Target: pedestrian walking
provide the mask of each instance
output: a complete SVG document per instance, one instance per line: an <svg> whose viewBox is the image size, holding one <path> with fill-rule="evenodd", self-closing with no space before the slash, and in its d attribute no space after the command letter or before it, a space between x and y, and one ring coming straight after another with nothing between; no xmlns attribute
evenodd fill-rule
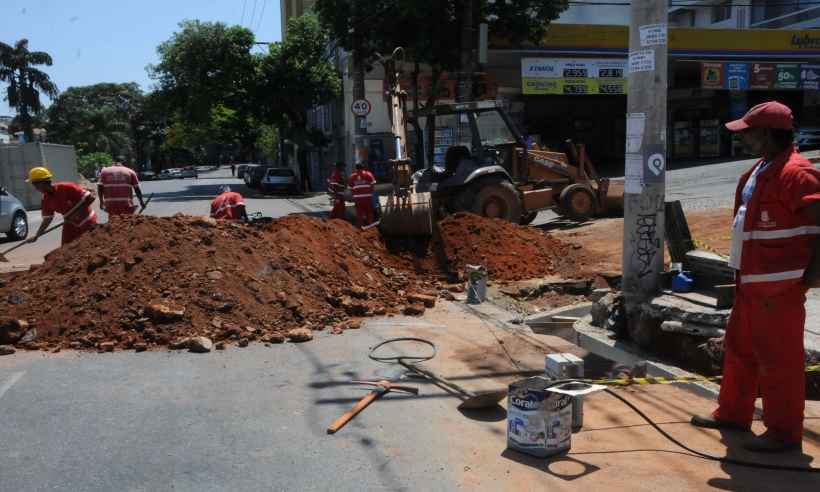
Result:
<svg viewBox="0 0 820 492"><path fill-rule="evenodd" d="M749 432L758 393L762 396L764 433L747 441L744 447L756 452L777 452L801 448L805 399L804 344L805 294L810 287L820 287L820 172L795 149L792 110L777 102L767 102L751 108L742 119L725 124L730 131L737 132L747 148L761 159L741 177L736 191L731 253L729 263L736 271L735 303L726 329L723 376L717 408L711 415L693 417L692 424L699 427L736 429Z"/></svg>
<svg viewBox="0 0 820 492"><path fill-rule="evenodd" d="M234 163L233 162L230 164L231 176L234 177L235 177L236 167Z"/></svg>

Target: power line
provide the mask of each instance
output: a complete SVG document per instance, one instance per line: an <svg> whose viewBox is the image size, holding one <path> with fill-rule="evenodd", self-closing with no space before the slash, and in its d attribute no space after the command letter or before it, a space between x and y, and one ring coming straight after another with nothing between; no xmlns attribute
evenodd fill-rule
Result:
<svg viewBox="0 0 820 492"><path fill-rule="evenodd" d="M266 8L267 2L268 4L267 0L263 0L262 8L261 11L258 23L256 29L253 31L258 31L264 19L264 15Z"/></svg>
<svg viewBox="0 0 820 492"><path fill-rule="evenodd" d="M257 4L257 0L254 0L252 12L250 20L248 24L248 29L252 29L256 13Z"/></svg>
<svg viewBox="0 0 820 492"><path fill-rule="evenodd" d="M750 3L742 4L734 3L726 5L721 5L706 3L698 3L668 2L669 7L711 8L751 7L779 7L794 6L798 7L805 6L815 6L820 5L820 1L811 1L807 2L801 1L789 1L787 2L767 3L763 5L757 5ZM585 1L579 0L571 0L567 2L569 5L588 6L631 6L630 2Z"/></svg>
<svg viewBox="0 0 820 492"><path fill-rule="evenodd" d="M244 0L243 5L240 23L240 25L244 25L244 20L246 9L247 4L247 0Z"/></svg>

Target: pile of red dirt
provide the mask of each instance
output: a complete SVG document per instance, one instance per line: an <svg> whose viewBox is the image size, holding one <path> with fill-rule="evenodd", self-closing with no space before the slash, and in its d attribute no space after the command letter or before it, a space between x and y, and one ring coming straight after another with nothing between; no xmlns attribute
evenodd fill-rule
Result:
<svg viewBox="0 0 820 492"><path fill-rule="evenodd" d="M465 265L484 265L487 269L491 280L508 281L542 277L549 274L567 273L570 279L577 270L577 247L558 240L537 229L530 227L523 227L503 220L487 218L467 213L457 213L447 217L439 223L440 235L440 243L439 248L445 259L447 270L451 272L463 272Z"/></svg>
<svg viewBox="0 0 820 492"><path fill-rule="evenodd" d="M84 348L110 351L115 348L142 350L158 346L185 347L191 337L206 337L215 342L232 342L244 345L251 341L275 342L310 339L312 330L328 329L337 332L356 327L360 317L402 312L419 313L432 300L416 294L433 292L433 282L415 274L409 261L389 254L373 234L365 234L346 222L321 220L298 215L288 216L263 226L250 226L180 215L166 218L139 216L119 218L88 233L73 244L50 253L42 266L5 277L0 286L0 343L31 349Z"/></svg>

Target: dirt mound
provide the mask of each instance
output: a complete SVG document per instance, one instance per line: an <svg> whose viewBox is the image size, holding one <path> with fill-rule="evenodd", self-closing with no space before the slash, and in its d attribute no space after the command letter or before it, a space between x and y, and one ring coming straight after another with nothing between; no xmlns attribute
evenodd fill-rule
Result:
<svg viewBox="0 0 820 492"><path fill-rule="evenodd" d="M137 216L118 218L97 228L70 246L50 253L43 265L30 271L13 274L0 283L0 338L21 348L44 349L63 347L109 350L116 348L140 350L157 346L187 347L202 335L216 341L234 341L240 345L255 340L277 343L289 336L295 340L309 339L304 331L292 332L296 328L342 330L358 326L356 318L400 312L407 305L419 306L413 295L430 291L432 285L413 273L412 266L406 259L389 255L379 241L343 221L328 221L295 215L279 219L265 226L255 227L179 215L167 218Z"/></svg>
<svg viewBox="0 0 820 492"><path fill-rule="evenodd" d="M447 269L451 272L461 272L466 264L483 265L488 269L490 279L504 281L520 280L564 272L570 273L569 278L576 267L574 260L576 248L552 237L535 228L520 226L503 220L486 218L468 213L456 213L440 221L440 248L446 259Z"/></svg>

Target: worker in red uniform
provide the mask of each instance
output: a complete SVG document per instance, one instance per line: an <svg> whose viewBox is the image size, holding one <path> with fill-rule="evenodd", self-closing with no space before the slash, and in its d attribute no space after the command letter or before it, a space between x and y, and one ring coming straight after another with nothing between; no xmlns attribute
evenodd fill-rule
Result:
<svg viewBox="0 0 820 492"><path fill-rule="evenodd" d="M726 330L723 377L717 408L712 415L693 417L692 424L701 427L749 430L758 391L763 398L763 422L768 430L744 443L747 449L760 452L777 452L801 448L805 394L804 351L805 295L809 287L820 287L820 172L794 148L792 111L786 106L775 101L754 106L742 119L730 122L726 126L730 131L739 132L743 143L754 154L762 157L754 167L741 176L736 193L730 264L736 271L736 301Z"/></svg>
<svg viewBox="0 0 820 492"><path fill-rule="evenodd" d="M145 206L137 175L133 170L126 166L124 162L119 161L101 170L97 187L100 200L100 208L104 210L110 215L134 214L135 208L133 202L133 195L136 195L141 207Z"/></svg>
<svg viewBox="0 0 820 492"><path fill-rule="evenodd" d="M348 178L348 187L351 189L356 209L357 219L359 227L362 227L373 224L374 220L373 201L375 178L372 173L365 169L364 163L360 162L356 164L356 171Z"/></svg>
<svg viewBox="0 0 820 492"><path fill-rule="evenodd" d="M241 220L248 221L244 199L241 194L231 191L230 187L226 185L219 188L220 193L212 202L210 216L215 219L236 220Z"/></svg>
<svg viewBox="0 0 820 492"><path fill-rule="evenodd" d="M346 219L346 207L344 193L346 188L344 175L345 167L345 163L341 161L337 161L334 165L334 169L327 181L328 190L332 198L332 209L330 215L330 219Z"/></svg>
<svg viewBox="0 0 820 492"><path fill-rule="evenodd" d="M52 222L55 212L63 215L64 224L62 228L62 237L61 244L65 245L75 240L93 227L96 223L96 213L92 210L91 205L95 199L93 194L83 189L74 182L52 182L53 175L46 167L34 167L29 173L28 181L43 195L41 207L42 221L34 237L28 239L28 243L34 243L43 235Z"/></svg>

